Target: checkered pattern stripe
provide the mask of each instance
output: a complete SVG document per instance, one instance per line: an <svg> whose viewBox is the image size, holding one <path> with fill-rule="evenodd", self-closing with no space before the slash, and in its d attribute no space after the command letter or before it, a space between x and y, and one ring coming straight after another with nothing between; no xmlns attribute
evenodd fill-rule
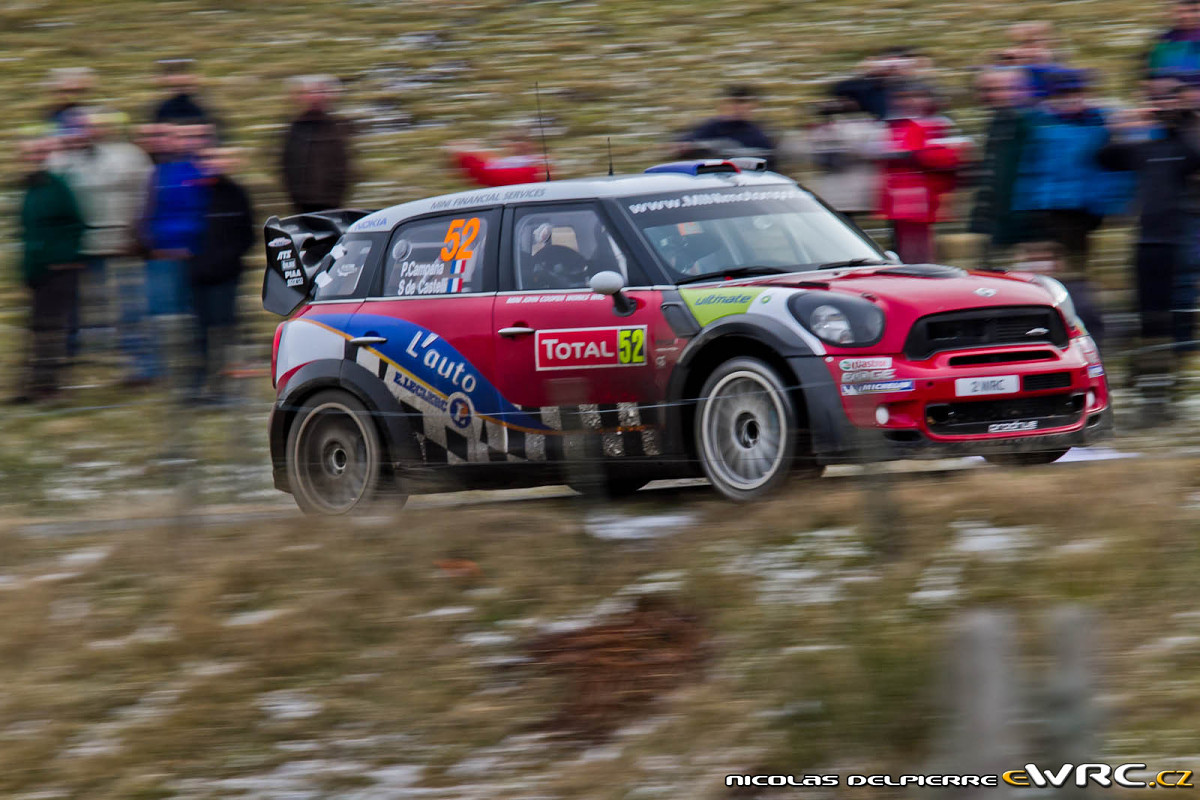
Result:
<svg viewBox="0 0 1200 800"><path fill-rule="evenodd" d="M365 348L356 348L355 361L380 378L398 401L402 412L416 433L425 463L444 464L533 461L538 462L662 455L659 408L628 403L522 408L523 412L556 433L536 433L503 425L478 416L472 407L469 422L461 428L453 423L447 400L413 385L407 375Z"/></svg>
<svg viewBox="0 0 1200 800"><path fill-rule="evenodd" d="M544 434L508 429L508 459L515 461L573 461L589 459L630 457L646 455L661 455L661 435L657 408L633 403L524 407L522 411L552 430L563 432L559 434Z"/></svg>

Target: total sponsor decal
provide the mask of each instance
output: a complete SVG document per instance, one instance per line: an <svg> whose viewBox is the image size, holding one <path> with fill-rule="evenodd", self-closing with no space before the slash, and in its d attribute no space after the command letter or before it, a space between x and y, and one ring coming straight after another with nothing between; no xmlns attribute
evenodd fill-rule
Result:
<svg viewBox="0 0 1200 800"><path fill-rule="evenodd" d="M914 380L889 380L876 382L845 384L841 384L841 395L846 396L856 396L866 394L876 394L906 392L914 391L915 385Z"/></svg>
<svg viewBox="0 0 1200 800"><path fill-rule="evenodd" d="M1105 375L1105 371L1102 365L1096 364L1098 365L1092 365L1088 367L1088 374L1089 378L1097 378Z"/></svg>
<svg viewBox="0 0 1200 800"><path fill-rule="evenodd" d="M546 330L538 331L536 335L536 370L541 371L642 366L646 364L646 326L627 326Z"/></svg>
<svg viewBox="0 0 1200 800"><path fill-rule="evenodd" d="M728 288L710 289L683 289L679 293L700 324L705 325L725 316L747 312L753 302L764 290L740 287L735 289Z"/></svg>

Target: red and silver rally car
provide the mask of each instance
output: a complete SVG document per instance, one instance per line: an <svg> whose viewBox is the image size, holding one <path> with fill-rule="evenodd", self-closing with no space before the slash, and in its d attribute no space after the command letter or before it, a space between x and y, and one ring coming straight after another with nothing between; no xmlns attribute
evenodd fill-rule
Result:
<svg viewBox="0 0 1200 800"><path fill-rule="evenodd" d="M1047 463L1110 429L1109 395L1100 357L1061 284L1045 276L898 263L808 191L755 162L702 161L660 165L644 174L470 191L407 203L376 212L340 211L268 220L264 306L287 317L275 334L273 367L277 397L269 427L275 482L309 512L347 513L383 490L398 496L438 490L569 482L577 488L629 492L654 479L705 475L724 496L745 501L776 488L796 469L813 475L826 464L926 454L977 454L1008 463Z"/></svg>

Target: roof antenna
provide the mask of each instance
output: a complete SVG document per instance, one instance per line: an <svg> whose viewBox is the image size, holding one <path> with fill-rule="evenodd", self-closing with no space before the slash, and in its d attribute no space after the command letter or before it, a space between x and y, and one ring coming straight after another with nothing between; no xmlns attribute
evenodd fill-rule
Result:
<svg viewBox="0 0 1200 800"><path fill-rule="evenodd" d="M614 173L613 160L611 146L611 137L606 137L608 156L608 175L613 177Z"/></svg>
<svg viewBox="0 0 1200 800"><path fill-rule="evenodd" d="M540 105L540 90L538 82L535 82L535 96L537 107L537 112L538 126L542 144L545 173L545 178L548 183L551 179L545 131Z"/></svg>

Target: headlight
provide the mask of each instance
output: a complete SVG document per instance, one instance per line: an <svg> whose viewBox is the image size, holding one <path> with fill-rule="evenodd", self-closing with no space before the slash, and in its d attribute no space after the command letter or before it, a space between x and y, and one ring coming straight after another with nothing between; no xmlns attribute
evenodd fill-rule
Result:
<svg viewBox="0 0 1200 800"><path fill-rule="evenodd" d="M1045 275L1036 274L1032 276L1035 281L1050 293L1055 307L1059 308L1069 326L1073 326L1086 333L1086 329L1083 323L1078 317L1068 290L1062 283L1055 279Z"/></svg>
<svg viewBox="0 0 1200 800"><path fill-rule="evenodd" d="M843 347L861 347L875 344L882 336L885 320L883 311L871 302L861 297L821 291L813 291L793 295L787 302L792 315L813 334L826 343Z"/></svg>
<svg viewBox="0 0 1200 800"><path fill-rule="evenodd" d="M820 338L828 342L838 344L851 344L854 338L848 318L838 309L829 305L820 305L811 313L808 326L812 332Z"/></svg>

